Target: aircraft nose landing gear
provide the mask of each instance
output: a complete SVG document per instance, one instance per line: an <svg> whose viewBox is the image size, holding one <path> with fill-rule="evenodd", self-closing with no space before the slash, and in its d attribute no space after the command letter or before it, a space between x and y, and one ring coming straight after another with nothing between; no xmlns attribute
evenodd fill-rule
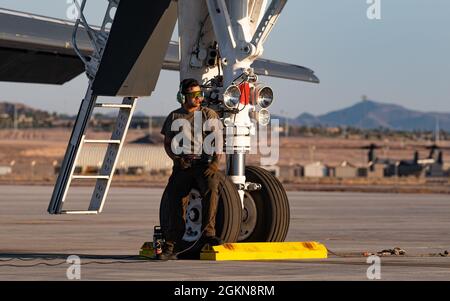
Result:
<svg viewBox="0 0 450 301"><path fill-rule="evenodd" d="M278 179L265 169L258 167L251 166L246 168L246 178L252 183L260 184L255 186L260 189L245 191L243 209L236 186L224 175L219 187L219 201L216 219L216 234L225 242L281 242L285 240L288 231L290 215L287 195ZM201 237L203 228L202 211L202 196L194 186L188 196L185 214L185 232L180 234L183 238L183 243L188 248L196 243ZM161 229L165 230L168 226L168 218L170 214L168 204L169 200L165 191L161 201L160 212ZM191 255L200 251L196 248L192 248Z"/></svg>

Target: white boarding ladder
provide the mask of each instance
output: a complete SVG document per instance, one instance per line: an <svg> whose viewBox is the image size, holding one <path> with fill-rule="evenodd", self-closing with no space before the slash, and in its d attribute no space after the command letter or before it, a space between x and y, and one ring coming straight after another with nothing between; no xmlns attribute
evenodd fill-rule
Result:
<svg viewBox="0 0 450 301"><path fill-rule="evenodd" d="M72 40L73 48L85 65L87 75L89 79L89 86L85 97L82 101L74 126L72 133L48 209L49 214L97 214L102 211L118 161L136 105L136 97L124 97L121 104L111 103L97 103L98 96L93 94L92 85L102 57L108 37L108 25L112 24L113 20L111 13L113 9L117 9L120 0L110 0L101 29L97 31L90 27L83 14L86 0L82 2L81 6L74 0L79 10L79 16L75 24ZM110 140L90 140L86 138L85 133L94 107L120 110L115 124ZM87 210L63 210L63 205L72 181L79 179L96 179L96 184ZM100 171L98 175L75 175L75 168L83 146L88 144L106 145L107 149ZM80 25L83 26L95 50L88 60L79 50L76 41L77 33Z"/></svg>

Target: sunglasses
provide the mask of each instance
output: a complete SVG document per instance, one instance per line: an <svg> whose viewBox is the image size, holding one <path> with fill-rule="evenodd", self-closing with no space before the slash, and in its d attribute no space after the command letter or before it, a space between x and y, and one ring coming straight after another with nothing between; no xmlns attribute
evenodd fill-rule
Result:
<svg viewBox="0 0 450 301"><path fill-rule="evenodd" d="M204 92L202 91L197 91L195 92L187 93L184 95L189 96L192 98L204 98Z"/></svg>

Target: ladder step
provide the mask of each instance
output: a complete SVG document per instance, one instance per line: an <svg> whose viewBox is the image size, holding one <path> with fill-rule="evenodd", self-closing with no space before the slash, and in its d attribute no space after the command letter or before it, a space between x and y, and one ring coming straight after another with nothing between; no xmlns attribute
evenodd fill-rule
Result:
<svg viewBox="0 0 450 301"><path fill-rule="evenodd" d="M109 180L110 176L100 175L89 176L79 175L74 175L73 174L72 179L94 179Z"/></svg>
<svg viewBox="0 0 450 301"><path fill-rule="evenodd" d="M92 210L82 210L78 211L74 210L70 210L64 211L65 210L61 211L61 214L74 215L97 215L98 213L98 211Z"/></svg>
<svg viewBox="0 0 450 301"><path fill-rule="evenodd" d="M128 104L123 104L105 103L100 103L95 105L95 106L101 108L121 108L132 109L133 106Z"/></svg>
<svg viewBox="0 0 450 301"><path fill-rule="evenodd" d="M121 140L84 140L84 143L97 144L120 144L121 142Z"/></svg>

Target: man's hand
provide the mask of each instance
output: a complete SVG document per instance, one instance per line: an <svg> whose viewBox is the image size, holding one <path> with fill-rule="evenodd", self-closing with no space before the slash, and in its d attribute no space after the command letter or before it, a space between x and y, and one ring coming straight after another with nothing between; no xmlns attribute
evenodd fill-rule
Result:
<svg viewBox="0 0 450 301"><path fill-rule="evenodd" d="M214 174L218 172L219 168L219 162L215 161L213 161L213 163L212 161L206 170L205 170L204 174L206 177L210 177L214 175Z"/></svg>

